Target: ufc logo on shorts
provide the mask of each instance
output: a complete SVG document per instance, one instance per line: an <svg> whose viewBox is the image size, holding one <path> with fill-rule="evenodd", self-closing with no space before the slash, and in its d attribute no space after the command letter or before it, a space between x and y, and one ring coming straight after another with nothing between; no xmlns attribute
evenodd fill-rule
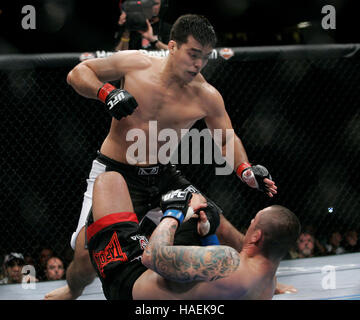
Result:
<svg viewBox="0 0 360 320"><path fill-rule="evenodd" d="M114 98L110 100L108 104L109 106L109 110L113 108L116 104L124 99L125 99L125 94L123 92L119 92L116 96L112 97Z"/></svg>
<svg viewBox="0 0 360 320"><path fill-rule="evenodd" d="M185 197L186 192L184 191L178 190L176 190L170 193L165 195L164 197L164 201L168 201L167 200L176 198L181 199Z"/></svg>

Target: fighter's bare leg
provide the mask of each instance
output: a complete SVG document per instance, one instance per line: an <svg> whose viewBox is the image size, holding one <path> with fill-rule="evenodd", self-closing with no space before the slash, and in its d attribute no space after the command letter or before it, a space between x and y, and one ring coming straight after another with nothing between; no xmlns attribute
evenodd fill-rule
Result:
<svg viewBox="0 0 360 320"><path fill-rule="evenodd" d="M73 261L72 261L67 269L66 274L67 285L63 287L54 290L46 294L45 297L46 300L73 300L79 297L82 293L85 287L90 284L95 279L96 273L91 263L88 251L85 247L85 227L83 227L77 237Z"/></svg>
<svg viewBox="0 0 360 320"><path fill-rule="evenodd" d="M134 211L126 182L122 176L116 172L105 172L98 176L94 184L92 206L93 217L95 221L108 214L117 212L128 211ZM54 290L45 295L45 299L50 300L69 300L78 298L82 293L85 287L94 280L96 273L91 263L88 251L84 246L85 242L85 227L81 229L77 238L74 256L74 259L69 266L66 273L67 285L63 287Z"/></svg>
<svg viewBox="0 0 360 320"><path fill-rule="evenodd" d="M244 237L244 235L239 231L221 214L220 215L220 224L216 232L217 238L218 236L219 241L222 245L226 245L231 247L235 249L239 252L241 251Z"/></svg>
<svg viewBox="0 0 360 320"><path fill-rule="evenodd" d="M96 180L94 185L93 194L93 205L92 209L94 221L99 219L106 215L114 213L123 212L134 212L132 203L126 182L120 173L116 172L109 171L99 175Z"/></svg>

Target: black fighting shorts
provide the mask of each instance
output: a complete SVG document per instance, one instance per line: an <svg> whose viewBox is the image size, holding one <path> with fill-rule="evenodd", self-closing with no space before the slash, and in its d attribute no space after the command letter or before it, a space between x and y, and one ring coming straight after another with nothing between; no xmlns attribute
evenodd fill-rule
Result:
<svg viewBox="0 0 360 320"><path fill-rule="evenodd" d="M121 212L107 215L94 222L91 214L86 225L86 239L91 261L101 281L104 294L107 300L132 300L132 289L135 282L147 269L141 262L141 256L148 242L147 237L140 233L141 227L139 227L137 218L135 213L131 212ZM200 238L197 232L197 219L190 219L182 224L176 232L175 237L174 245L201 245Z"/></svg>
<svg viewBox="0 0 360 320"><path fill-rule="evenodd" d="M179 189L188 189L193 192L201 192L186 179L176 167L177 166L171 164L163 165L162 164L146 167L142 167L124 164L116 161L105 156L98 152L97 160L106 166L106 171L115 171L120 173L124 178L127 184L134 209L139 221L145 216L147 212L154 208L159 207L161 196L169 191ZM202 194L203 196L217 208L219 213L222 213L221 208L217 206L214 202Z"/></svg>
<svg viewBox="0 0 360 320"><path fill-rule="evenodd" d="M143 266L140 260L144 249L148 242L146 237L138 233L138 221L135 213L131 212L121 212L107 215L93 223L91 216L87 222L86 229L86 239L91 261L102 283L103 291L107 300L132 300L132 288L135 281L147 268Z"/></svg>

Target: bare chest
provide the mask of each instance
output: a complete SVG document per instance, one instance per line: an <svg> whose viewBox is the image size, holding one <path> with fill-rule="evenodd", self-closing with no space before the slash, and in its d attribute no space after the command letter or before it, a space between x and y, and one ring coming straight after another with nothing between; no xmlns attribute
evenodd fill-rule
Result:
<svg viewBox="0 0 360 320"><path fill-rule="evenodd" d="M125 88L134 96L138 103L138 107L134 113L133 118L139 124L151 121L157 121L159 129L165 128L182 129L189 128L198 120L202 118L206 115L200 99L196 89L191 87L174 89L167 88L160 84L157 78L147 74L143 74L139 73L126 79Z"/></svg>

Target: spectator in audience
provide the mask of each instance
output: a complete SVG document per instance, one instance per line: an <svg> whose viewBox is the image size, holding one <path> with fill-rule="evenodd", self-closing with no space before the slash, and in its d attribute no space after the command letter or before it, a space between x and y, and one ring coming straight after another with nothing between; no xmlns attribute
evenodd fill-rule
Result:
<svg viewBox="0 0 360 320"><path fill-rule="evenodd" d="M3 264L4 272L5 277L0 281L0 284L6 284L21 283L23 278L22 269L25 264L24 256L20 253L13 253L15 252L8 254L5 256Z"/></svg>
<svg viewBox="0 0 360 320"><path fill-rule="evenodd" d="M325 245L326 249L328 255L336 254L340 254L345 253L345 249L341 246L342 238L341 233L338 231L333 231L329 236L327 244Z"/></svg>
<svg viewBox="0 0 360 320"><path fill-rule="evenodd" d="M316 226L313 224L309 224L304 226L303 231L305 233L307 233L313 236L314 240L314 254L315 256L319 256L326 255L326 247L325 249L326 238L318 234Z"/></svg>
<svg viewBox="0 0 360 320"><path fill-rule="evenodd" d="M290 259L305 258L324 255L326 254L326 250L316 238L313 233L307 231L310 229L304 229L301 234L300 234L296 243L296 247L289 251L289 253L285 256L284 260L286 259Z"/></svg>
<svg viewBox="0 0 360 320"><path fill-rule="evenodd" d="M304 258L313 257L315 254L315 239L313 235L309 233L305 232L302 232L299 236L297 242L297 257L295 258Z"/></svg>
<svg viewBox="0 0 360 320"><path fill-rule="evenodd" d="M343 242L344 249L346 253L360 252L360 245L358 241L358 234L356 230L349 230L345 232L344 237L344 244Z"/></svg>
<svg viewBox="0 0 360 320"><path fill-rule="evenodd" d="M169 39L164 36L159 35L160 24L160 20L159 15L161 7L161 0L154 0L154 5L152 9L153 16L150 20L146 20L147 30L141 31L133 31L126 29L126 13L121 6L121 13L118 20L119 30L116 34L115 37L120 40L114 49L117 51L121 50L136 49L145 49L160 50L162 49L167 50L167 43ZM166 33L170 34L170 30L171 26L168 26L166 30L169 31ZM162 27L166 27L168 24L162 23ZM164 42L160 41L163 40Z"/></svg>
<svg viewBox="0 0 360 320"><path fill-rule="evenodd" d="M40 281L45 280L46 280L45 269L46 271L46 266L48 259L54 256L54 252L51 248L45 247L43 247L40 252L38 260L38 263L36 267L37 277L38 277Z"/></svg>
<svg viewBox="0 0 360 320"><path fill-rule="evenodd" d="M65 271L63 262L60 258L53 256L47 260L46 268L45 272L46 280L61 280L65 278Z"/></svg>
<svg viewBox="0 0 360 320"><path fill-rule="evenodd" d="M24 254L24 258L26 266L27 265L31 265L35 267L36 263L35 264L35 260L31 254Z"/></svg>

